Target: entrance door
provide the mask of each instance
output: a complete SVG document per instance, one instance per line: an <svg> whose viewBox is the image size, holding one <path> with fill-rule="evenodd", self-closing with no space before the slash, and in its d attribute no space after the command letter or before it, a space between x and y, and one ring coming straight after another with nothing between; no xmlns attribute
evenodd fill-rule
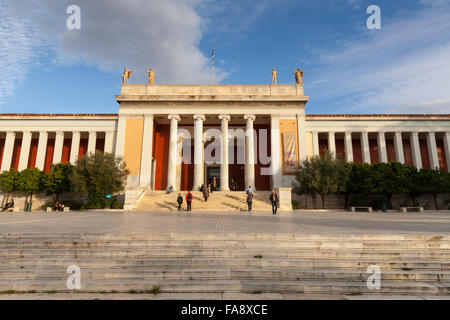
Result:
<svg viewBox="0 0 450 320"><path fill-rule="evenodd" d="M206 181L207 185L210 184L212 185L210 186L214 186L214 178L215 180L215 189L213 190L218 190L220 187L220 167L207 167L206 177Z"/></svg>

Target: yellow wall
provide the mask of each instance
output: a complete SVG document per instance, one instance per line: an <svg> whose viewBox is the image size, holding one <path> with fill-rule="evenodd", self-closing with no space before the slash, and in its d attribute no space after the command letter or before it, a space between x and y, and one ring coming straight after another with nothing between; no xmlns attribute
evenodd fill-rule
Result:
<svg viewBox="0 0 450 320"><path fill-rule="evenodd" d="M285 174L284 165L284 161L283 144L282 137L283 133L294 133L296 138L296 152L297 162L299 159L299 145L298 136L297 119L280 119L279 122L280 148L281 162L282 166L283 174Z"/></svg>
<svg viewBox="0 0 450 320"><path fill-rule="evenodd" d="M144 124L144 119L126 119L125 139L124 154L124 159L130 171L130 175L139 175L140 173L141 160L142 148L143 132Z"/></svg>

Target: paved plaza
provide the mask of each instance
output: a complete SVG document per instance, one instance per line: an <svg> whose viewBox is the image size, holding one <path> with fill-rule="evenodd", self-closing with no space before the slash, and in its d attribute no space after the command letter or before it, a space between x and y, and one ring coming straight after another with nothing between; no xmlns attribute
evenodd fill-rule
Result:
<svg viewBox="0 0 450 320"><path fill-rule="evenodd" d="M47 234L70 233L160 233L174 232L181 233L210 232L227 233L275 233L318 234L402 234L419 235L436 234L445 235L450 234L450 211L415 213L401 213L397 212L381 213L357 213L330 211L297 211L291 216L273 216L267 212L255 212L251 214L244 212L194 212L189 217L185 211L180 214L174 212L91 212L49 213L40 212L28 213L0 213L0 233L42 233Z"/></svg>

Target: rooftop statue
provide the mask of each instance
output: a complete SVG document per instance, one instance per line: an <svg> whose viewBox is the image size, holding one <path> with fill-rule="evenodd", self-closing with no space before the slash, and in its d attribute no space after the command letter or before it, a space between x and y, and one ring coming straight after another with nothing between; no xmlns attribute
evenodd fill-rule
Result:
<svg viewBox="0 0 450 320"><path fill-rule="evenodd" d="M304 74L304 73L299 67L298 69L294 71L296 83L300 85L302 85L302 78Z"/></svg>
<svg viewBox="0 0 450 320"><path fill-rule="evenodd" d="M272 76L272 85L276 85L277 83L277 77L278 73L275 69L274 67L271 74Z"/></svg>
<svg viewBox="0 0 450 320"><path fill-rule="evenodd" d="M148 77L149 85L153 85L155 81L155 74L152 68L149 69L151 70L146 70L146 72L148 75Z"/></svg>
<svg viewBox="0 0 450 320"><path fill-rule="evenodd" d="M128 81L131 76L133 72L132 70L128 70L126 66L122 75L123 84L128 84Z"/></svg>

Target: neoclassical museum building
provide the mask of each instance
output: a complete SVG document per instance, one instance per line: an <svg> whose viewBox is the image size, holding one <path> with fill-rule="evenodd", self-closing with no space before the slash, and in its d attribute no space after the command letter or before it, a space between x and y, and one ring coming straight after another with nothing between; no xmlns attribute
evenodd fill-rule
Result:
<svg viewBox="0 0 450 320"><path fill-rule="evenodd" d="M347 161L373 163L394 161L411 164L418 168L442 168L446 170L450 167L450 115L407 115L403 114L353 115L319 115L305 114L305 105L308 100L301 83L296 85L186 85L124 84L116 100L120 106L118 114L0 114L0 164L2 172L11 168L21 170L35 167L48 172L51 163L68 162L75 164L81 155L98 150L115 154L123 158L130 170L125 201L131 209L143 190L164 190L171 185L176 190L197 190L202 184L215 180L221 191L228 191L231 179L236 182L239 191L250 185L256 190L290 190L296 165L305 158L321 154L326 150L342 155Z"/></svg>

